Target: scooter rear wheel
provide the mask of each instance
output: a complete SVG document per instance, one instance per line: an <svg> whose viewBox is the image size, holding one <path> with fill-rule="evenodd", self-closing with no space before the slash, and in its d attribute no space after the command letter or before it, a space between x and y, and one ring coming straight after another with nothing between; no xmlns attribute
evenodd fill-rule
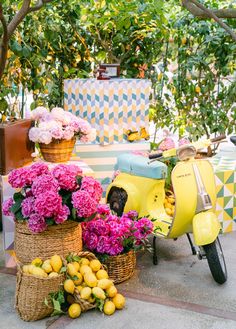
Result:
<svg viewBox="0 0 236 329"><path fill-rule="evenodd" d="M222 248L218 236L217 238L213 243L203 246L210 270L212 275L214 279L217 283L222 284L226 282L227 278L227 270L224 257Z"/></svg>

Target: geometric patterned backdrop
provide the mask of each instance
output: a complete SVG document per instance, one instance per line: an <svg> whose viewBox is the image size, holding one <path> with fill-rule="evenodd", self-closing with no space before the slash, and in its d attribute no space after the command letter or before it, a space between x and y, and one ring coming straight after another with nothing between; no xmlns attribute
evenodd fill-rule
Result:
<svg viewBox="0 0 236 329"><path fill-rule="evenodd" d="M149 99L151 88L151 82L144 79L113 79L105 81L94 79L69 79L64 81L64 109L73 113L78 116L87 120L97 132L96 143L104 145L118 143L125 141L125 131L129 129L134 130L140 130L141 126L149 130Z"/></svg>
<svg viewBox="0 0 236 329"><path fill-rule="evenodd" d="M221 221L223 232L230 232L236 230L236 174L235 170L226 170L228 171L215 172L215 179L216 183L217 195L216 214L220 221Z"/></svg>

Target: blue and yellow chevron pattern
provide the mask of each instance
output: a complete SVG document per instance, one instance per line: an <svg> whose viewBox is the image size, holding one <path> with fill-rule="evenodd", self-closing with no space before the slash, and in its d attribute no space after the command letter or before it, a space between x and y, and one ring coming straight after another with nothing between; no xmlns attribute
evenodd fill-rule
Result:
<svg viewBox="0 0 236 329"><path fill-rule="evenodd" d="M125 139L124 131L129 129L134 130L138 130L144 126L148 132L149 124L149 98L151 89L151 85L150 81L143 79L113 79L105 81L94 79L69 79L64 81L64 106L65 110L69 111L89 121L93 127L97 129L97 135L96 142L103 145L110 144L117 142L123 142Z"/></svg>

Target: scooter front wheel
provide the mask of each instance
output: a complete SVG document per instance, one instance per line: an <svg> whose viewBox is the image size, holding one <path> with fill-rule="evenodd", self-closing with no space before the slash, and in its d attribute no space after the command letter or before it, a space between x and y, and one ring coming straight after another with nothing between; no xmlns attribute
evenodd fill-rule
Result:
<svg viewBox="0 0 236 329"><path fill-rule="evenodd" d="M224 257L222 248L218 236L215 241L210 244L203 246L210 270L212 275L214 279L217 283L222 284L227 281L227 270Z"/></svg>

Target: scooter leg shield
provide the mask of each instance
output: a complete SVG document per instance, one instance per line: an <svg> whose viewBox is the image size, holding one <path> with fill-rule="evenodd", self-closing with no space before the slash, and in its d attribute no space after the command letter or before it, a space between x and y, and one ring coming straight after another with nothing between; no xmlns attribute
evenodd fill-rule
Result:
<svg viewBox="0 0 236 329"><path fill-rule="evenodd" d="M207 212L202 212L198 214L195 215L193 219L193 233L195 244L198 246L203 246L212 243L217 237L221 228L219 221L217 217L214 212L209 211Z"/></svg>
<svg viewBox="0 0 236 329"><path fill-rule="evenodd" d="M117 179L108 187L106 195L106 202L109 203L111 197L112 187L114 191L114 188L123 189L127 194L127 199L125 203L123 211L126 212L130 211L131 210L135 210L139 213L141 201L140 192L134 184L125 182Z"/></svg>

